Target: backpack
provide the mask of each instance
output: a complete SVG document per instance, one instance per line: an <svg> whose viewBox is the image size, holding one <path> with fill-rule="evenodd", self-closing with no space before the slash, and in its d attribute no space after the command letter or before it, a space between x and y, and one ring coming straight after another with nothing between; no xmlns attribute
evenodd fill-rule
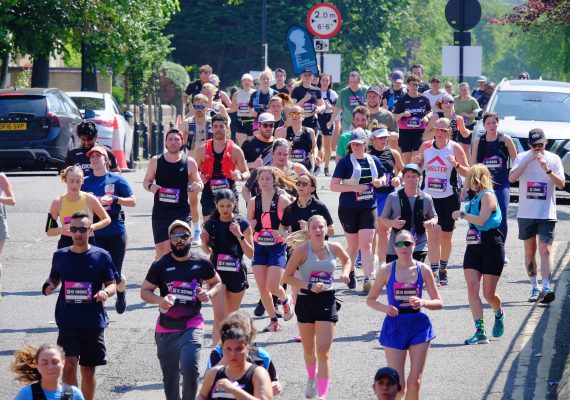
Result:
<svg viewBox="0 0 570 400"><path fill-rule="evenodd" d="M32 395L33 400L47 400L44 392L41 386L41 382L38 381L31 385ZM73 400L74 397L73 394L72 386L62 383L62 391L61 400Z"/></svg>

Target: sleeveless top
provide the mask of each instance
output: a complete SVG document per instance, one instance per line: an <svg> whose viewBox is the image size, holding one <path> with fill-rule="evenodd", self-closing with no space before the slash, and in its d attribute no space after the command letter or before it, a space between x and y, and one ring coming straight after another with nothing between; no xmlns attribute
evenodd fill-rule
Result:
<svg viewBox="0 0 570 400"><path fill-rule="evenodd" d="M450 140L445 147L439 149L435 147L435 140L433 140L424 151L425 169L425 191L435 199L446 198L454 194L456 188L457 174L454 167L447 159L449 155L454 156L454 152L453 148L456 142Z"/></svg>
<svg viewBox="0 0 570 400"><path fill-rule="evenodd" d="M502 216L500 208L497 204L497 209L492 212L485 224L481 226L477 225L469 224L470 228L475 228L480 231L487 231L498 228L502 221ZM493 190L485 189L481 194L473 198L466 206L466 212L475 216L479 216L481 205L481 200L483 196L486 192L491 192L496 198L496 194Z"/></svg>
<svg viewBox="0 0 570 400"><path fill-rule="evenodd" d="M272 230L278 230L281 221L282 215L279 211L278 205L280 195L276 192L273 196L270 206L270 210L266 212L263 211L262 193L260 192L255 198L255 204L254 219L257 221L254 229L254 240L256 244L264 246L269 246L283 242L282 237L274 238Z"/></svg>
<svg viewBox="0 0 570 400"><path fill-rule="evenodd" d="M158 156L157 163L155 182L162 188L154 194L154 209L178 209L188 207L188 203L187 188L189 184L187 159L187 155L182 155L180 159L176 162L172 163L166 160L164 154Z"/></svg>
<svg viewBox="0 0 570 400"><path fill-rule="evenodd" d="M386 287L386 291L389 305L391 305L401 310L406 310L412 312L417 312L415 311L408 302L410 297L415 296L421 299L422 295L422 290L424 283L421 271L421 264L417 261L415 261L417 270L417 279L415 283L398 282L395 277L396 273L396 261L391 262L391 273ZM421 309L417 311L422 313Z"/></svg>
<svg viewBox="0 0 570 400"><path fill-rule="evenodd" d="M308 283L316 284L320 282L326 285L324 291L329 291L333 290L334 278L334 272L336 265L336 258L331 251L329 243L325 241L325 246L327 250L328 257L324 260L319 260L313 252L311 244L309 242L307 258L298 268L300 279ZM301 291L298 295L305 295Z"/></svg>
<svg viewBox="0 0 570 400"><path fill-rule="evenodd" d="M381 151L373 149L370 150L370 154L376 156L380 161L384 167L387 172L385 173L386 179L386 185L377 189L376 188L376 193L391 193L394 189L391 183L392 178L396 175L394 173L395 163L395 159L390 148L387 148Z"/></svg>
<svg viewBox="0 0 570 400"><path fill-rule="evenodd" d="M498 185L505 185L509 184L508 178L510 167L510 158L507 147L504 142L504 134L497 132L497 139L493 141L488 141L486 134L481 137L478 145L477 162L481 163L487 167L492 175L494 187Z"/></svg>
<svg viewBox="0 0 570 400"><path fill-rule="evenodd" d="M292 143L290 155L289 157L291 161L300 163L307 167L311 171L311 160L309 156L313 147L312 143L311 136L307 128L303 126L302 129L302 133L299 135L295 135L292 127L287 128L286 136L286 140Z"/></svg>
<svg viewBox="0 0 570 400"><path fill-rule="evenodd" d="M89 208L87 204L87 193L80 191L79 194L79 199L76 201L72 201L68 200L66 195L60 196L60 202L61 206L59 218L62 225L69 224L71 220L72 215L77 212L83 212L87 214L92 221L93 219L93 212Z"/></svg>
<svg viewBox="0 0 570 400"><path fill-rule="evenodd" d="M229 379L226 374L226 366L217 371L215 378L209 393L207 399L236 399L232 394L226 392L221 389L215 387L218 381L225 378ZM236 381L231 382L252 396L254 392L253 382L253 378L254 370L259 366L252 364L241 378Z"/></svg>
<svg viewBox="0 0 570 400"><path fill-rule="evenodd" d="M253 121L253 117L250 117L249 112L249 101L252 93L256 92L254 89L250 89L247 93L243 89L239 89L236 96L237 110L237 116L241 118L251 118Z"/></svg>

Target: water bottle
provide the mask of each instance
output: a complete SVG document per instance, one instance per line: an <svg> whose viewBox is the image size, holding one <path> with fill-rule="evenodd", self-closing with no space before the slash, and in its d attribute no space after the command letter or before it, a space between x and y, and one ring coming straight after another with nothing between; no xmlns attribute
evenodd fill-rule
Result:
<svg viewBox="0 0 570 400"><path fill-rule="evenodd" d="M174 305L176 298L174 295L170 294L168 296L167 294L167 299L171 305ZM159 312L163 314L167 313L168 311L169 310L165 309L159 307Z"/></svg>

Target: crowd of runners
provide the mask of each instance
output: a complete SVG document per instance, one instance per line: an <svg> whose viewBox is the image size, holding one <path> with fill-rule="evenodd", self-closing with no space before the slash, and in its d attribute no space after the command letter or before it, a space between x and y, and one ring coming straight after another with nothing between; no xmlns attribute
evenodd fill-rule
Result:
<svg viewBox="0 0 570 400"><path fill-rule="evenodd" d="M276 365L267 351L253 344L256 332L250 315L240 309L245 292L249 290L248 271L252 271L260 298L253 314L270 316L264 332L276 332L296 316L306 370L306 398L326 399L331 385L330 354L341 305L334 292L343 285L367 293L366 305L386 315L379 337L389 367L380 369L372 381L377 398L418 399L427 353L436 333L425 311L443 308L442 288L453 283L447 273L455 222L468 225L463 266L474 330L464 344L489 343L480 291L493 310L491 335L503 336L506 318L496 289L504 265L509 262L505 254L510 184L519 181L518 238L524 241L525 263L530 283L529 302L550 303L556 298L549 285L556 218L555 190L564 188L565 178L560 157L546 150L547 137L539 126L529 132L529 150L518 153L510 137L501 133L498 114L481 112L495 87L482 76L472 94L467 83L461 83L455 96L451 82L444 84L435 76L424 82L422 65L414 65L406 78L401 70L393 71L389 88L377 83L367 88L356 71L349 74L347 87L335 92L330 75L315 76L307 68L297 81L287 79L284 69L262 72L258 78L244 73L240 87L228 94L219 89L219 80L208 65L200 67L200 79L190 84L183 97L189 111L180 126L165 133L165 153L151 158L142 186L154 200L151 222L156 254L139 291L143 302L158 305L155 340L167 400L228 398L270 399L290 390L279 382ZM47 211L46 235L59 237L50 272L41 290L46 297L59 289L55 315L59 333L56 345L22 348L15 354L12 369L22 383L40 382L24 387L16 399L96 398L95 368L106 364L105 330L109 320L103 304L114 296L116 313L125 313L127 272L122 269L127 247L124 207L137 207L131 186L118 171L112 151L97 143L97 129L92 122L82 122L77 130L82 146L69 152L68 165L61 173L63 195L56 197ZM207 371L199 371L199 356L205 336L201 303L212 303L214 321L209 341L212 349ZM15 205L15 195L6 176L0 173L0 252L8 235L5 207ZM335 226L327 205L317 197L317 175L330 176L330 191L339 193L338 214L341 226ZM475 122L480 116L486 133L479 137L473 133ZM328 239L342 229L347 247ZM408 352L411 362L407 378L404 373ZM357 276L356 265L362 265L362 277Z"/></svg>

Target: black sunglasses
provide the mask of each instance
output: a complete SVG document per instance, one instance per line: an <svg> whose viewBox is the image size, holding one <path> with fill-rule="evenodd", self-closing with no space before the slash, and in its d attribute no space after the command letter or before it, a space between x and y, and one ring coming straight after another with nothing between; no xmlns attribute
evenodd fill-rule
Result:
<svg viewBox="0 0 570 400"><path fill-rule="evenodd" d="M180 239L187 241L190 237L190 235L186 232L181 232L177 233L172 233L170 236L170 238L175 240Z"/></svg>
<svg viewBox="0 0 570 400"><path fill-rule="evenodd" d="M397 241L399 242L395 242L395 246L399 248L406 247L410 247L410 246L415 243L411 241Z"/></svg>
<svg viewBox="0 0 570 400"><path fill-rule="evenodd" d="M544 147L544 143L535 143L530 146L533 148L540 148Z"/></svg>
<svg viewBox="0 0 570 400"><path fill-rule="evenodd" d="M72 226L71 228L70 226L70 232L75 233L79 232L82 233L86 233L89 229L91 227L76 227Z"/></svg>

